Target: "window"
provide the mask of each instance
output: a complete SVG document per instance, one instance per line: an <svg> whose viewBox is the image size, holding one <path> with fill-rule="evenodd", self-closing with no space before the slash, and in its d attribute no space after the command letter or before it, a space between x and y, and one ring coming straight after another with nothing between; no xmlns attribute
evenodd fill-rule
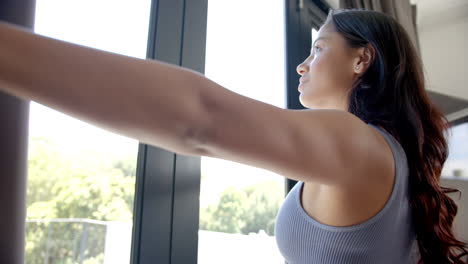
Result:
<svg viewBox="0 0 468 264"><path fill-rule="evenodd" d="M207 157L201 157L200 225L199 236L198 263L208 264L221 262L226 263L285 263L277 248L273 233L276 215L285 195L285 178L268 171L229 161ZM208 1L208 13L205 76L235 92L285 109L285 100L284 21L284 1L254 0L256 1L243 1Z"/></svg>
<svg viewBox="0 0 468 264"><path fill-rule="evenodd" d="M459 178L468 179L468 123L464 123L453 126L450 130L450 132L447 138L449 145L449 155L442 171L442 177L447 178L453 178L451 177Z"/></svg>
<svg viewBox="0 0 468 264"><path fill-rule="evenodd" d="M134 192L138 141L108 132L31 101L30 111L29 138L27 206L26 235L26 263L129 263L132 226ZM145 58L147 41L150 5L150 0L131 1L89 0L36 0L35 33L78 44L135 57Z"/></svg>

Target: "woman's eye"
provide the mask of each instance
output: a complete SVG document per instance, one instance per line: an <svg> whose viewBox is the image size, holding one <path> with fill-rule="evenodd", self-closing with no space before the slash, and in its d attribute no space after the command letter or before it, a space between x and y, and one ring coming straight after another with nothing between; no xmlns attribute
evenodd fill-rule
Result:
<svg viewBox="0 0 468 264"><path fill-rule="evenodd" d="M321 50L320 49L320 47L316 46L314 46L314 50L317 51Z"/></svg>

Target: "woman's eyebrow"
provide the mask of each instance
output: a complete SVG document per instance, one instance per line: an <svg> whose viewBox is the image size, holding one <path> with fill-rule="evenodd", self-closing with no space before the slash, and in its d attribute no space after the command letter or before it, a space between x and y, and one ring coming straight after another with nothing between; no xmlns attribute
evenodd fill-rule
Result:
<svg viewBox="0 0 468 264"><path fill-rule="evenodd" d="M312 54L313 51L313 47L314 49L315 43L319 40L326 40L329 38L325 37L321 37L317 38L313 43L310 51Z"/></svg>
<svg viewBox="0 0 468 264"><path fill-rule="evenodd" d="M315 42L318 42L316 41L323 39L321 40L325 40L329 38L327 37L319 37L313 42L312 46L316 45L315 44Z"/></svg>

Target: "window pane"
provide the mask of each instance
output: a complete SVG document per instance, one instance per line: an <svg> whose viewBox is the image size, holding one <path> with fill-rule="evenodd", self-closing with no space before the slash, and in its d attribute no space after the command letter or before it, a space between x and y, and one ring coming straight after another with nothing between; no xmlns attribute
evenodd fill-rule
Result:
<svg viewBox="0 0 468 264"><path fill-rule="evenodd" d="M218 263L285 263L277 248L273 233L276 214L284 198L285 178L269 171L225 160L206 157L201 157L201 168L200 226L199 235L198 263L207 264ZM208 5L207 46L205 75L228 89L251 98L280 107L285 108L285 100L284 21L284 1L259 0L223 1L210 0Z"/></svg>
<svg viewBox="0 0 468 264"><path fill-rule="evenodd" d="M455 126L451 128L450 132L448 137L447 137L449 145L449 155L447 160L442 171L442 177L449 178L454 177L468 179L468 123L464 123Z"/></svg>
<svg viewBox="0 0 468 264"><path fill-rule="evenodd" d="M312 34L310 35L312 35L312 39L311 43L313 44L315 40L318 36L318 31L314 28L311 29Z"/></svg>
<svg viewBox="0 0 468 264"><path fill-rule="evenodd" d="M138 141L106 131L32 101L30 107L26 239L26 263L129 263L130 255L134 192ZM118 1L102 0L36 0L35 33L86 46L145 59L150 6L150 0L137 1L133 0Z"/></svg>

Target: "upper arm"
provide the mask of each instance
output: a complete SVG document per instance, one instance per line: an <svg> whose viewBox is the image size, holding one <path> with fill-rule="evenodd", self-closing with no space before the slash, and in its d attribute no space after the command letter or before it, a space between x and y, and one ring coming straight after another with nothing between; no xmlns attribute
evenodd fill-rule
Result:
<svg viewBox="0 0 468 264"><path fill-rule="evenodd" d="M378 156L373 153L377 140L375 134L369 126L357 117L347 112L336 110L291 110L279 108L232 92L221 87L214 89L209 89L210 95L205 95L205 124L210 124L204 128L197 140L200 155L229 160L269 170L288 178L299 181L312 181L327 184L345 184L355 181L351 176L362 173ZM219 86L211 81L211 85Z"/></svg>

